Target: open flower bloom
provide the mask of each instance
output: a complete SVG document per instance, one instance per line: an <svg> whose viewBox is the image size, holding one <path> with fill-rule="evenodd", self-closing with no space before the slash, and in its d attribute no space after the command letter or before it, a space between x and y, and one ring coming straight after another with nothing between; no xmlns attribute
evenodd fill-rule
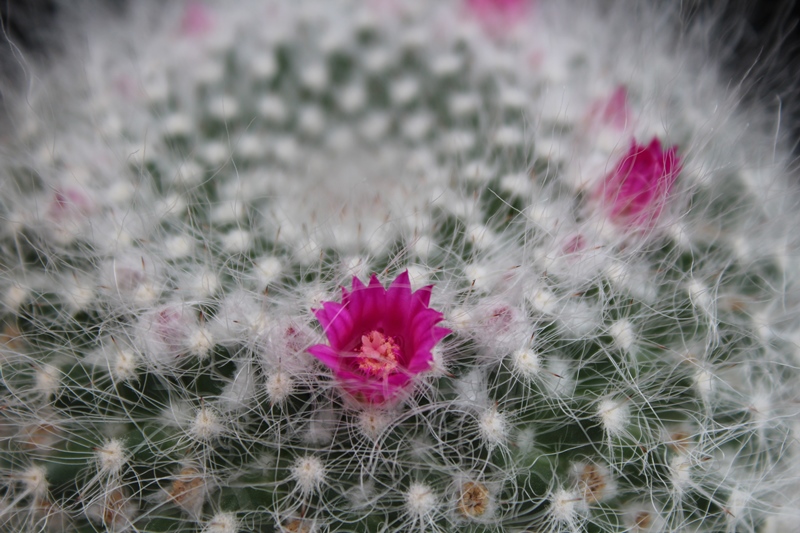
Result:
<svg viewBox="0 0 800 533"><path fill-rule="evenodd" d="M329 345L320 344L310 347L308 351L332 370L344 391L361 403L382 404L395 400L412 385L414 376L431 369L433 363L432 348L451 331L436 325L443 319L443 314L428 307L433 286L426 286L412 293L408 272L403 272L385 289L374 274L367 287L357 278L353 278L351 291L343 287L342 302L323 302L322 309L313 310L329 341Z"/></svg>
<svg viewBox="0 0 800 533"><path fill-rule="evenodd" d="M615 168L600 184L595 196L600 199L610 219L617 224L630 227L647 227L660 215L661 211L681 169L680 159L676 154L677 146L663 150L659 139L654 137L648 146L638 144L635 140L631 142L631 147L618 163Z"/></svg>

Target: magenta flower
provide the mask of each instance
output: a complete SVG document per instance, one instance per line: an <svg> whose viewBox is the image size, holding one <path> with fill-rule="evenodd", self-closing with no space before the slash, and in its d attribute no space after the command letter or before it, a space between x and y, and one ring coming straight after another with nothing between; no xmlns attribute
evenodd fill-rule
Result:
<svg viewBox="0 0 800 533"><path fill-rule="evenodd" d="M620 225L640 227L646 227L658 217L674 184L681 169L680 159L676 154L677 146L663 150L659 139L654 137L648 146L640 145L635 140L631 142L631 147L618 163L613 171L607 175L597 190L595 195L603 204L610 219Z"/></svg>
<svg viewBox="0 0 800 533"><path fill-rule="evenodd" d="M589 110L588 117L590 122L603 126L609 126L619 130L624 130L631 125L631 111L628 103L627 90L625 86L619 85L608 97L594 102Z"/></svg>
<svg viewBox="0 0 800 533"><path fill-rule="evenodd" d="M53 222L60 223L81 218L90 215L94 209L94 205L91 198L82 190L75 188L67 188L63 190L56 190L53 199L49 205L47 211L48 215Z"/></svg>
<svg viewBox="0 0 800 533"><path fill-rule="evenodd" d="M190 0L185 6L181 23L181 30L184 35L195 36L199 36L207 33L214 28L213 16L209 9L201 2L194 0Z"/></svg>
<svg viewBox="0 0 800 533"><path fill-rule="evenodd" d="M451 331L436 325L443 319L443 314L428 307L433 286L426 286L412 293L407 271L402 273L385 289L374 274L366 287L358 278L353 278L351 291L343 287L342 302L323 302L322 309L313 310L330 343L311 346L308 351L331 370L344 391L361 403L382 404L395 400L412 385L414 376L431 369L433 363L432 348Z"/></svg>
<svg viewBox="0 0 800 533"><path fill-rule="evenodd" d="M516 15L525 11L529 4L529 0L467 0L468 7L475 13L481 16L492 16L498 14Z"/></svg>
<svg viewBox="0 0 800 533"><path fill-rule="evenodd" d="M513 26L526 16L529 10L533 4L533 0L466 0L466 6L468 11L480 21L489 33L496 36L500 36L508 29Z"/></svg>

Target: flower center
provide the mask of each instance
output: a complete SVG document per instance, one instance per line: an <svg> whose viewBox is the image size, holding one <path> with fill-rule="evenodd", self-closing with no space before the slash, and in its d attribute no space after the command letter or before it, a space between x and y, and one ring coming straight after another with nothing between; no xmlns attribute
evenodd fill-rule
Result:
<svg viewBox="0 0 800 533"><path fill-rule="evenodd" d="M356 360L359 369L369 376L376 376L385 377L394 371L398 366L397 358L400 348L393 338L385 335L377 330L374 330L362 336L361 341L361 346L356 349Z"/></svg>

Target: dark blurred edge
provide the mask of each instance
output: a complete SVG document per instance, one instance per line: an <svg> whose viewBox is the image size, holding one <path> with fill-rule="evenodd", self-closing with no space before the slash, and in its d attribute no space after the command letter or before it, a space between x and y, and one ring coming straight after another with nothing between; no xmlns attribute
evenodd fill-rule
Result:
<svg viewBox="0 0 800 533"><path fill-rule="evenodd" d="M680 16L684 27L689 27L695 22L716 21L714 35L708 36L710 53L718 55L733 84L740 84L745 103L757 104L780 119L780 133L784 140L791 144L795 158L793 169L800 180L800 71L800 0L665 0L661 2L680 6Z"/></svg>
<svg viewBox="0 0 800 533"><path fill-rule="evenodd" d="M38 66L58 60L63 44L61 22L75 17L74 7L78 4L87 5L96 5L111 13L122 14L129 0L0 0L0 142L10 133L9 120L13 120L14 110L8 107L11 103L20 101L14 97L15 93L25 93L26 85Z"/></svg>
<svg viewBox="0 0 800 533"><path fill-rule="evenodd" d="M712 51L720 54L732 80L742 80L745 100L756 102L777 113L780 108L783 132L794 145L795 154L800 155L800 35L800 0L659 0L672 8L678 7L682 23L688 26L694 22L711 20L718 21L716 35L710 36L709 45ZM10 100L3 90L22 90L31 64L56 60L60 51L55 22L64 18L71 3L69 0L0 0L0 16L3 32L0 39L0 138L3 138L3 119L11 111L5 107ZM96 0L97 4L120 14L129 0Z"/></svg>
<svg viewBox="0 0 800 533"><path fill-rule="evenodd" d="M13 99L10 94L21 89L27 78L30 64L44 61L50 51L56 49L57 39L52 29L58 13L56 2L52 0L0 0L0 23L2 31L0 38L0 140L4 138L8 127L7 120L13 110L5 108Z"/></svg>

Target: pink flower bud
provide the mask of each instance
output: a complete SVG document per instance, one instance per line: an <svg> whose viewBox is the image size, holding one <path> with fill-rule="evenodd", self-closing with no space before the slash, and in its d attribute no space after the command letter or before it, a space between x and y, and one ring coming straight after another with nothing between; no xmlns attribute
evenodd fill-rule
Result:
<svg viewBox="0 0 800 533"><path fill-rule="evenodd" d="M634 139L630 148L617 164L614 170L606 176L596 191L595 196L602 204L609 218L616 224L632 227L646 227L653 223L660 214L681 169L681 162L676 153L676 145L664 151L658 138L653 138L648 146L640 145Z"/></svg>
<svg viewBox="0 0 800 533"><path fill-rule="evenodd" d="M603 127L611 127L618 130L624 130L631 125L631 111L628 103L626 87L621 85L615 89L613 93L606 98L594 102L589 110L587 119L591 123Z"/></svg>
<svg viewBox="0 0 800 533"><path fill-rule="evenodd" d="M212 16L208 8L201 2L195 0L191 0L186 4L181 21L181 33L188 36L198 36L206 33L213 29L214 23Z"/></svg>
<svg viewBox="0 0 800 533"><path fill-rule="evenodd" d="M90 197L80 189L72 188L64 188L66 189L56 191L52 201L48 207L48 215L53 222L62 223L66 221L82 219L91 213L94 209L94 205Z"/></svg>
<svg viewBox="0 0 800 533"><path fill-rule="evenodd" d="M478 19L487 31L491 34L499 36L506 30L515 25L520 19L526 15L533 3L531 0L466 0L466 6L469 12Z"/></svg>

